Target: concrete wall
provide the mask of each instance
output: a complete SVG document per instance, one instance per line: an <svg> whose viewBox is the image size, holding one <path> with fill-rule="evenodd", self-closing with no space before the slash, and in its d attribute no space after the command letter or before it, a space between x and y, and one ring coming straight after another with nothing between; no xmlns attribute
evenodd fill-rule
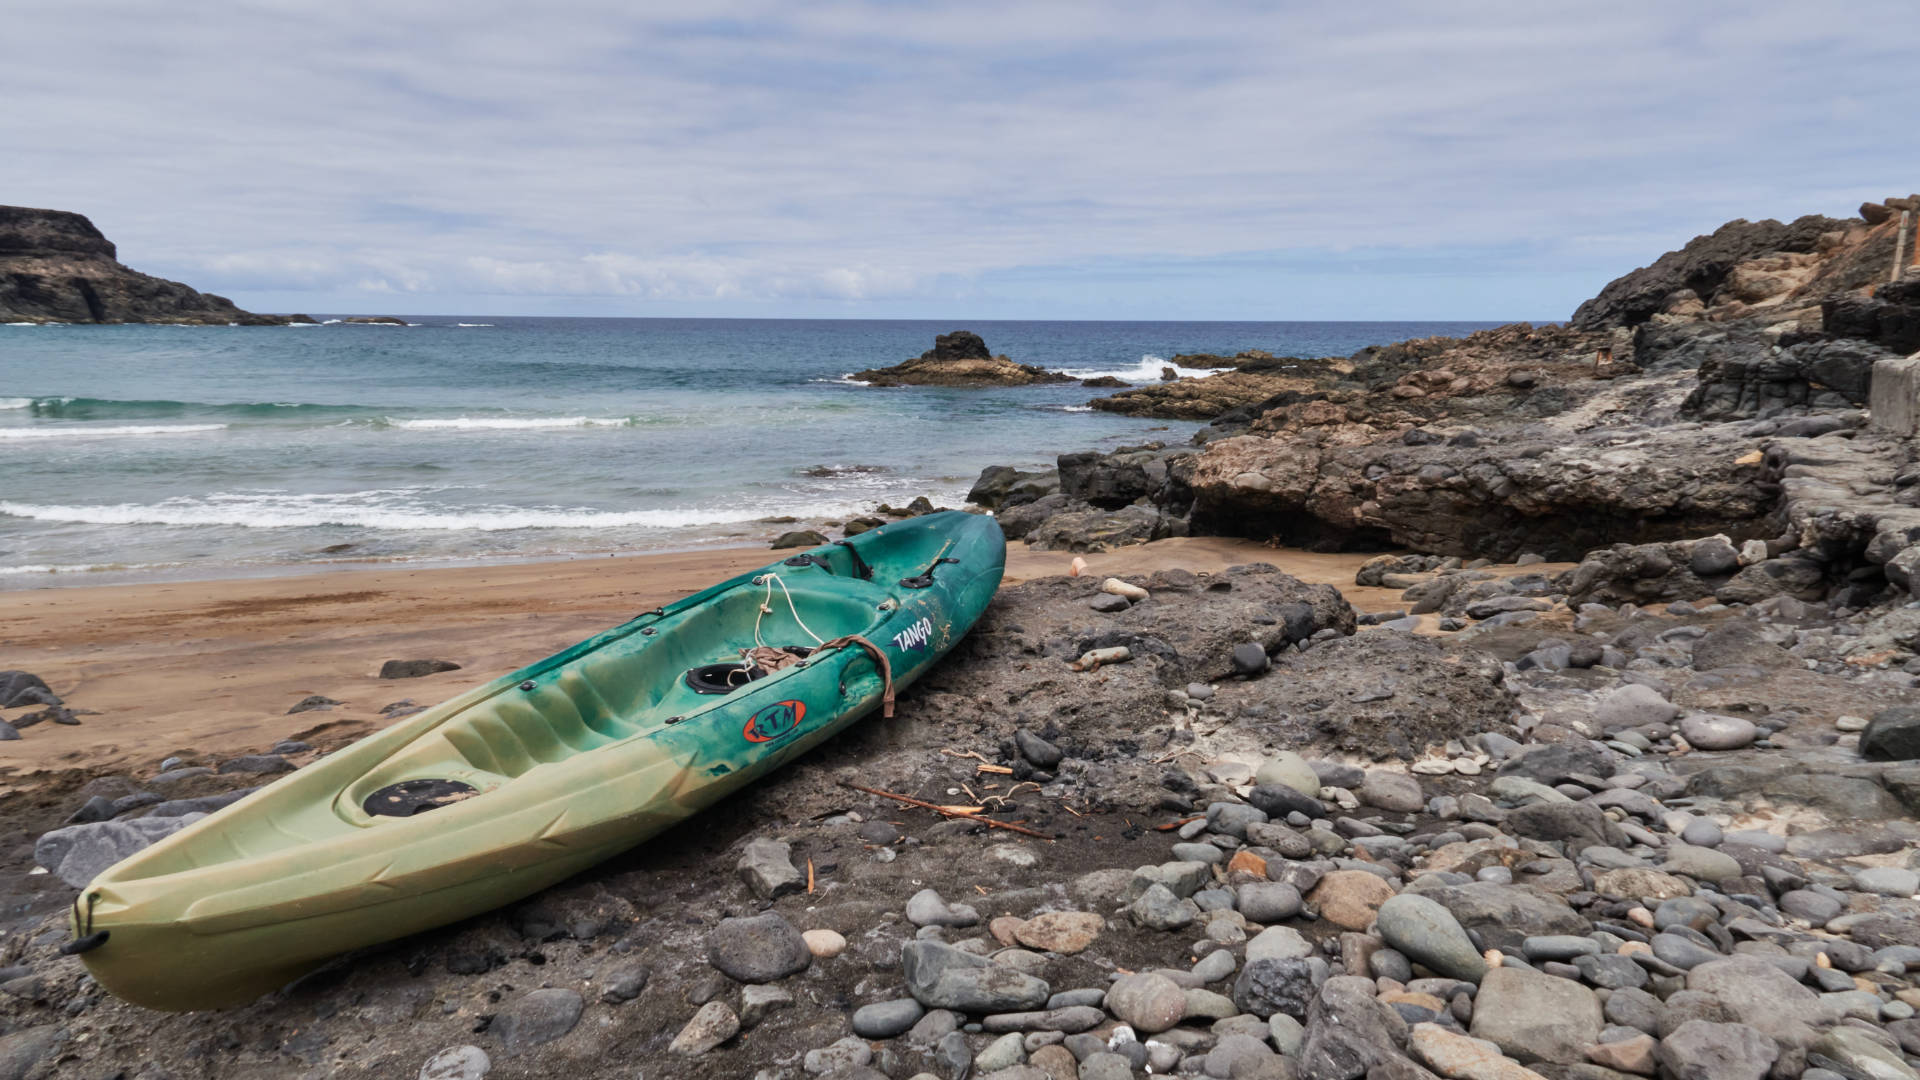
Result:
<svg viewBox="0 0 1920 1080"><path fill-rule="evenodd" d="M1913 436L1920 433L1920 352L1906 358L1877 361L1873 367L1869 403L1871 428L1901 436Z"/></svg>

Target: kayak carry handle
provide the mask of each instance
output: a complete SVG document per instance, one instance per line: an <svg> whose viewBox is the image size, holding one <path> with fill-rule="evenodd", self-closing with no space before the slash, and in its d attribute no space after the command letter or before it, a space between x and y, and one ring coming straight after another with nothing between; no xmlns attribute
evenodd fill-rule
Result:
<svg viewBox="0 0 1920 1080"><path fill-rule="evenodd" d="M960 559L945 557L945 553L952 548L954 541L950 539L941 547L932 560L921 574L904 578L899 581L900 587L912 589L924 589L932 586L934 572L942 563L958 563Z"/></svg>
<svg viewBox="0 0 1920 1080"><path fill-rule="evenodd" d="M922 574L901 579L899 583L901 587L913 589L924 589L932 586L934 570L943 563L959 563L958 558L945 557L935 559Z"/></svg>
<svg viewBox="0 0 1920 1080"><path fill-rule="evenodd" d="M846 549L851 558L856 575L860 580L871 580L873 575L872 569L865 561L850 540L844 539L833 543Z"/></svg>
<svg viewBox="0 0 1920 1080"><path fill-rule="evenodd" d="M86 905L83 925L81 913L81 896L76 896L73 904L74 924L82 929L82 935L62 945L58 951L63 955L78 955L92 950L106 943L112 932L108 930L93 931L93 910L99 896L97 892L85 893Z"/></svg>

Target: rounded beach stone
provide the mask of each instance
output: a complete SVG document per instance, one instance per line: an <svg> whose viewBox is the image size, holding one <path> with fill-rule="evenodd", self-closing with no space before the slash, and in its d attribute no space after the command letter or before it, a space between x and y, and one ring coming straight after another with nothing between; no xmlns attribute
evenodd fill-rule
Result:
<svg viewBox="0 0 1920 1080"><path fill-rule="evenodd" d="M742 983L766 983L806 970L814 957L801 933L777 912L767 912L753 917L724 919L708 936L708 962L729 977Z"/></svg>
<svg viewBox="0 0 1920 1080"><path fill-rule="evenodd" d="M487 1054L478 1046L465 1045L447 1048L437 1053L422 1066L418 1080L479 1080L490 1071L491 1061Z"/></svg>
<svg viewBox="0 0 1920 1080"><path fill-rule="evenodd" d="M1185 991L1170 979L1155 973L1141 973L1121 977L1109 989L1106 1000L1106 1010L1141 1034L1148 1035L1170 1030L1185 1016L1187 1000Z"/></svg>
<svg viewBox="0 0 1920 1080"><path fill-rule="evenodd" d="M1373 921L1376 913L1384 902L1395 894L1393 886L1369 871L1335 871L1326 875L1314 889L1309 898L1319 909L1323 919L1348 930L1365 930Z"/></svg>
<svg viewBox="0 0 1920 1080"><path fill-rule="evenodd" d="M802 937L808 950L814 957L824 959L836 957L846 949L847 943L843 935L829 929L816 929L803 932Z"/></svg>
<svg viewBox="0 0 1920 1080"><path fill-rule="evenodd" d="M1255 786L1283 786L1310 797L1317 797L1321 786L1318 776L1302 756L1290 751L1280 751L1267 758L1256 771L1253 780Z"/></svg>
<svg viewBox="0 0 1920 1080"><path fill-rule="evenodd" d="M1403 893L1390 898L1381 905L1376 917L1379 933L1391 947L1437 974L1478 983L1487 971L1487 964L1455 917L1442 905L1427 897L1411 893Z"/></svg>
<svg viewBox="0 0 1920 1080"><path fill-rule="evenodd" d="M1694 713L1682 719L1679 726L1680 732L1690 745L1700 750L1721 751L1740 749L1750 745L1758 738L1759 730L1752 722L1743 718L1702 713Z"/></svg>
<svg viewBox="0 0 1920 1080"><path fill-rule="evenodd" d="M1105 926L1105 919L1098 914L1086 912L1048 912L1026 921L1015 930L1015 936L1020 943L1034 949L1064 954L1078 953L1091 945Z"/></svg>

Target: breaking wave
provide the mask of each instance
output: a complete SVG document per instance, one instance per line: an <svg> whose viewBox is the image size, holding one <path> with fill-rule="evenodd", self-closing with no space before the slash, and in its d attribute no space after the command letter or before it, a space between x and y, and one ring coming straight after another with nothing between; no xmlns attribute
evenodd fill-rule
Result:
<svg viewBox="0 0 1920 1080"><path fill-rule="evenodd" d="M859 511L856 504L835 502L800 506L765 504L748 507L689 507L623 511L561 506L525 507L503 505L454 507L422 500L422 489L388 489L334 494L296 494L277 492L231 492L202 497L175 497L151 504L71 505L26 503L0 500L0 515L44 521L104 525L220 526L254 529L306 528L336 526L402 531L465 530L488 532L533 529L675 528L746 523L777 515L802 517L844 515Z"/></svg>
<svg viewBox="0 0 1920 1080"><path fill-rule="evenodd" d="M142 425L96 427L65 426L59 427L26 427L0 428L0 441L57 438L86 438L165 435L197 433L227 429L227 424L214 423L210 424Z"/></svg>
<svg viewBox="0 0 1920 1080"><path fill-rule="evenodd" d="M1171 368L1181 377L1203 377L1225 369L1180 367L1161 357L1151 354L1144 354L1137 365L1131 368L1106 370L1086 369L1061 369L1060 373L1079 379L1110 377L1137 383L1154 383L1162 381L1163 369Z"/></svg>
<svg viewBox="0 0 1920 1080"><path fill-rule="evenodd" d="M525 430L612 427L632 427L634 423L631 417L528 417L425 419L398 420L388 419L385 424L393 428L405 430Z"/></svg>

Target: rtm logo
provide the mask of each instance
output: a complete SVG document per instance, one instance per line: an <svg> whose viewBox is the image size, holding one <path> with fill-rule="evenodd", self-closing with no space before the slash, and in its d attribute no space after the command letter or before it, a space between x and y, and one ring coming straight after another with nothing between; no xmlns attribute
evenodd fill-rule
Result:
<svg viewBox="0 0 1920 1080"><path fill-rule="evenodd" d="M926 649L931 638L933 628L930 618L922 618L905 630L893 636L892 640L896 648L902 651Z"/></svg>
<svg viewBox="0 0 1920 1080"><path fill-rule="evenodd" d="M804 702L797 700L786 700L763 708L750 717L743 728L742 735L748 742L763 743L777 740L797 730L805 716L806 708Z"/></svg>

